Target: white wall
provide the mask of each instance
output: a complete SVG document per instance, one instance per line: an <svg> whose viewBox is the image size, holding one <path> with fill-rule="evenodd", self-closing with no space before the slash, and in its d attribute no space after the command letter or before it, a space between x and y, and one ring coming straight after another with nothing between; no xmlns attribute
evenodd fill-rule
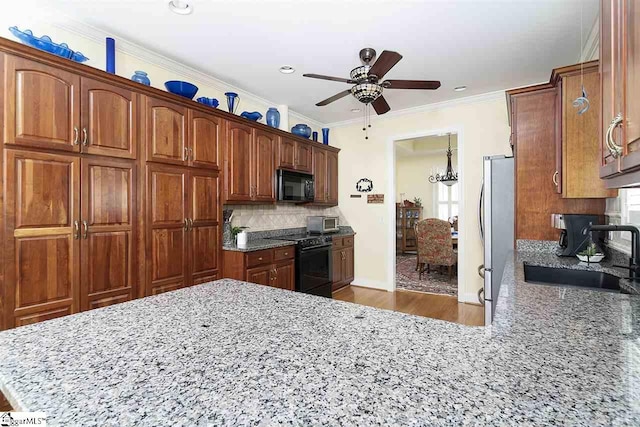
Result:
<svg viewBox="0 0 640 427"><path fill-rule="evenodd" d="M283 103L278 100L267 100L214 78L215 70L198 70L185 66L177 61L154 52L101 30L72 20L58 12L44 11L26 3L5 7L0 15L0 36L15 41L15 37L8 31L8 27L16 25L20 30L31 29L36 36L49 35L55 43L66 42L72 50L81 52L90 59L85 64L103 70L106 66L105 37L110 36L116 39L116 74L129 79L136 70L147 71L151 81L151 86L165 90L164 82L170 80L186 80L198 86L199 90L194 99L201 96L217 98L220 103L220 108L227 112L225 92L232 91L240 94L240 103L236 112L238 115L243 111L259 111L264 116L260 121L264 123L267 109ZM319 132L322 127L321 123L289 110L289 119L290 127L297 123L306 123Z"/></svg>
<svg viewBox="0 0 640 427"><path fill-rule="evenodd" d="M393 290L394 241L390 240L389 229L395 224L394 211L389 205L395 206L395 200L391 198L387 182L395 178L389 174L392 166L389 160L390 146L394 140L406 138L433 130L451 130L458 133L459 174L461 187L460 250L464 263L460 268L459 301L477 302L476 292L483 284L476 271L482 260L482 252L477 215L479 194L482 177L482 156L497 154L511 154L505 97L504 92L500 92L453 102L427 106L397 116L392 113L374 119L368 140L364 139L361 124L356 122L336 125L332 128L331 144L341 148L339 166L339 199L340 209L347 220L357 233L355 245L355 284ZM362 177L372 178L374 185L373 193L386 193L385 205L366 204L366 199L353 199L348 196L354 192L355 183Z"/></svg>

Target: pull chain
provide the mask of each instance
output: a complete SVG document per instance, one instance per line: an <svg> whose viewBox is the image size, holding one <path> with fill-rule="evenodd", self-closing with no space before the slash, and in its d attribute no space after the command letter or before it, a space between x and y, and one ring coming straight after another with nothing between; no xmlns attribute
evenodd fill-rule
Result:
<svg viewBox="0 0 640 427"><path fill-rule="evenodd" d="M365 133L365 139L368 140L368 128L371 128L371 121L370 104L365 104L364 111L364 124L362 129Z"/></svg>

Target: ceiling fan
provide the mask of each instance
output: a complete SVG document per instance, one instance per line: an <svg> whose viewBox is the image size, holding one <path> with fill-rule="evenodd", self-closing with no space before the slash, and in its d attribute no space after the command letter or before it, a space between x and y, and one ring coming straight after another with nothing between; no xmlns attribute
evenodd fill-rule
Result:
<svg viewBox="0 0 640 427"><path fill-rule="evenodd" d="M381 81L385 74L402 59L402 55L393 51L383 51L379 58L373 62L376 57L376 51L371 48L364 48L358 53L363 65L355 68L350 73L350 79L314 74L302 74L307 77L341 82L355 85L350 89L345 90L316 104L318 106L324 106L351 94L360 102L372 105L377 114L383 114L389 111L390 107L382 95L384 89L410 89L433 90L438 89L441 85L440 81L408 80L389 80Z"/></svg>

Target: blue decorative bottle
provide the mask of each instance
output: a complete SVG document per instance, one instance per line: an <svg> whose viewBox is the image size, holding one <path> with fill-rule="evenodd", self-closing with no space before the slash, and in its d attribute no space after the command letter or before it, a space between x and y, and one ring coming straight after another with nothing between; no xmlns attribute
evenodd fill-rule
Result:
<svg viewBox="0 0 640 427"><path fill-rule="evenodd" d="M266 121L267 125L275 128L279 128L280 120L280 114L278 110L274 107L270 107L267 112L266 115Z"/></svg>
<svg viewBox="0 0 640 427"><path fill-rule="evenodd" d="M313 131L312 133L312 137L313 141L317 142L318 140L318 133L317 131Z"/></svg>
<svg viewBox="0 0 640 427"><path fill-rule="evenodd" d="M239 106L238 94L233 92L226 92L225 95L227 98L228 111L233 114L237 108L238 104ZM236 100L238 100L238 103L236 103Z"/></svg>
<svg viewBox="0 0 640 427"><path fill-rule="evenodd" d="M115 39L108 37L106 39L106 70L108 73L115 74Z"/></svg>
<svg viewBox="0 0 640 427"><path fill-rule="evenodd" d="M323 142L324 145L329 145L329 128L322 128Z"/></svg>
<svg viewBox="0 0 640 427"><path fill-rule="evenodd" d="M150 80L148 77L147 73L143 71L135 71L133 77L132 75L131 80L140 83L144 85L150 86Z"/></svg>

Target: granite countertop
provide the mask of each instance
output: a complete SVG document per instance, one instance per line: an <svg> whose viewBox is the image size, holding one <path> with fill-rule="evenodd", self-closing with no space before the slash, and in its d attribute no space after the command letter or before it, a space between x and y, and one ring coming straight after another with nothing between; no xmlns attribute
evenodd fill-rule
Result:
<svg viewBox="0 0 640 427"><path fill-rule="evenodd" d="M148 426L181 425L332 425L354 426L405 425L640 425L640 297L524 283L522 262L529 260L527 252L517 252L506 263L495 322L488 328L466 326L231 280L222 280L2 332L0 338L0 388L17 409L47 412L51 425Z"/></svg>
<svg viewBox="0 0 640 427"><path fill-rule="evenodd" d="M228 245L223 245L223 250L232 251L246 252L250 252L268 249L294 245L295 243L291 241L287 241L270 239L254 239L248 241L247 246L243 248L238 247L236 244Z"/></svg>
<svg viewBox="0 0 640 427"><path fill-rule="evenodd" d="M227 245L223 245L223 250L245 252L250 252L267 249L293 245L295 242L273 239L288 234L293 234L306 232L306 228L296 228L292 229L273 230L251 233L249 239L247 246L244 248L240 248L235 244ZM327 235L334 237L352 236L356 234L350 226L341 226L339 232L328 234ZM252 237L256 235L261 237Z"/></svg>

